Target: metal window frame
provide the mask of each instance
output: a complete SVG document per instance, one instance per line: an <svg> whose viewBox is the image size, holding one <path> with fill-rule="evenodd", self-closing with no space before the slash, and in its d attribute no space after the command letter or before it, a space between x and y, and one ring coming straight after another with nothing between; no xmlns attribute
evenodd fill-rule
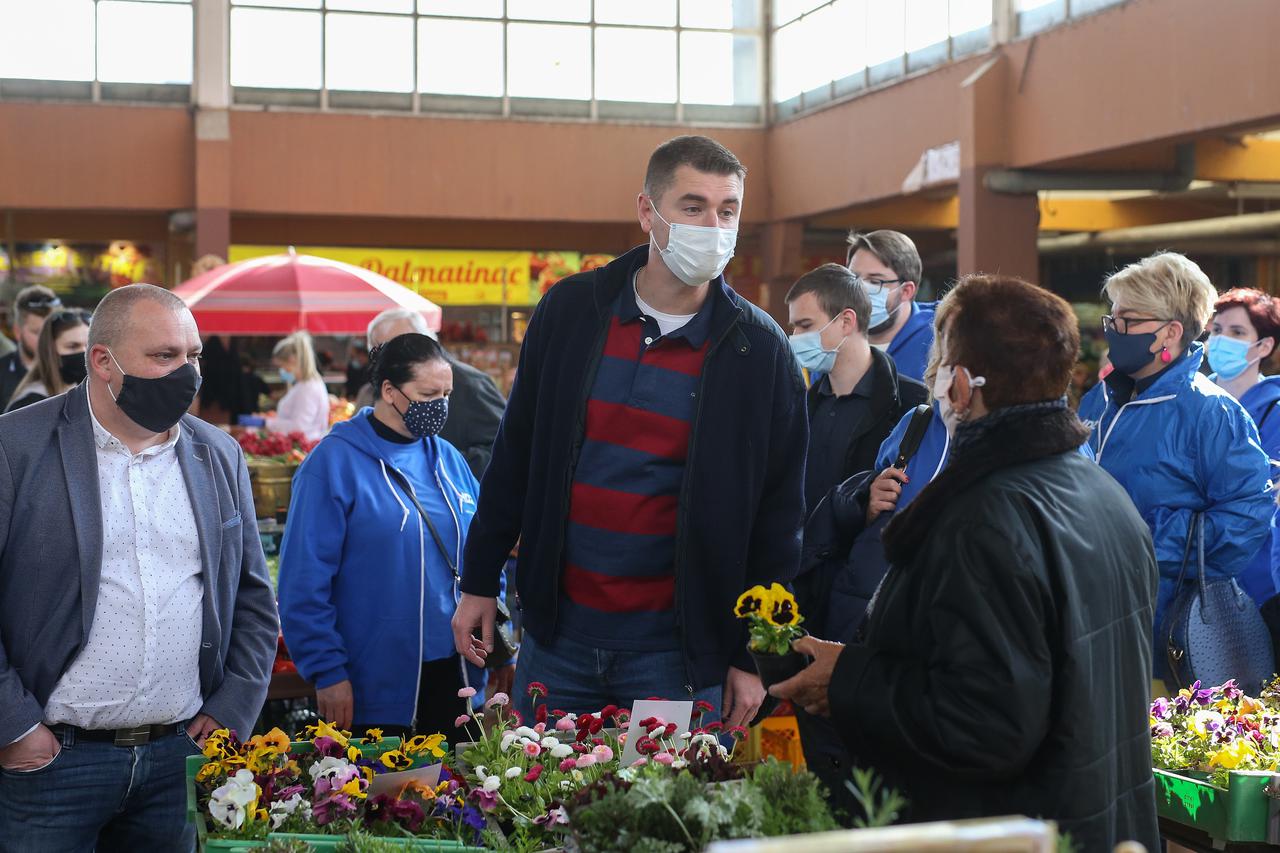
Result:
<svg viewBox="0 0 1280 853"><path fill-rule="evenodd" d="M996 45L996 22L999 18L1000 6L1014 0L992 0L992 23L985 28L987 34L985 44L976 45L975 33L983 32L983 28L957 34L951 32L950 22L951 4L947 2L948 20L946 40L911 51L874 65L865 65L861 70L778 102L773 97L774 70L771 55L769 69L769 122L776 123L898 83L905 79L991 48ZM773 20L773 0L769 1L766 24L767 40L772 49L778 30L791 26L820 11L831 7L841 0L826 0L803 13L780 24ZM904 3L903 22L904 34L907 24L907 11Z"/></svg>
<svg viewBox="0 0 1280 853"><path fill-rule="evenodd" d="M101 103L194 104L195 59L196 49L196 0L146 0L151 7L184 6L191 9L191 46L192 50L191 81L187 83L151 83L120 81L102 81L99 76L99 7L104 0L92 0L93 63L93 75L91 80L57 80L38 78L0 78L0 100L28 99Z"/></svg>
<svg viewBox="0 0 1280 853"><path fill-rule="evenodd" d="M570 21L509 16L507 0L503 0L501 17L490 17L421 13L415 1L411 12L393 12L329 9L329 0L321 0L319 7L302 9L269 5L269 0L239 0L228 4L228 17L232 9L263 9L307 12L321 15L321 42L322 84L319 90L231 86L232 106L276 110L302 109L343 110L423 115L491 117L676 124L735 127L764 125L768 112L768 63L767 0L755 0L757 27L736 27L724 29L683 26L676 1L676 24L669 26L599 22L596 15L596 0L590 0L590 21ZM330 91L324 70L326 21L330 13L390 17L413 22L413 82L409 93ZM419 88L420 22L425 21L462 21L500 24L502 35L502 92L500 96L475 96L428 92ZM534 24L580 27L589 30L589 99L516 97L509 93L509 28L511 24ZM596 95L596 34L599 29L665 30L675 35L676 89L673 103L601 100ZM721 105L684 102L681 89L681 40L684 32L705 32L755 40L758 103ZM388 97L402 98L402 103L392 105ZM231 61L228 37L228 70Z"/></svg>

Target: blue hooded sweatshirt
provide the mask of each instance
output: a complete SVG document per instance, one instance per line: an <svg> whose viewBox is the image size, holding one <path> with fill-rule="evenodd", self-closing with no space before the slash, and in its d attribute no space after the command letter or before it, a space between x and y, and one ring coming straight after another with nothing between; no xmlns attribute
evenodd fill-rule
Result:
<svg viewBox="0 0 1280 853"><path fill-rule="evenodd" d="M353 686L355 723L409 725L415 718L421 662L447 658L455 653L450 622L456 606L454 577L421 517L389 469L398 469L410 484L460 571L465 537L477 504L478 485L462 454L438 436L404 445L379 437L367 418L373 409L364 408L350 421L337 424L300 466L294 478L288 520L280 552L279 601L284 640L302 676L321 688L349 679ZM483 693L478 671L469 671L470 683Z"/></svg>
<svg viewBox="0 0 1280 853"><path fill-rule="evenodd" d="M1274 480L1280 473L1280 424L1280 376L1265 377L1246 392L1240 400L1258 428L1261 446L1272 461L1271 473ZM1260 605L1275 595L1280 588L1280 564L1276 561L1274 552L1280 548L1280 541L1275 532L1275 517L1273 516L1271 537L1238 578L1239 585Z"/></svg>
<svg viewBox="0 0 1280 853"><path fill-rule="evenodd" d="M1125 489L1150 528L1161 577L1152 635L1157 677L1165 670L1164 644L1159 637L1165 610L1175 595L1191 518L1194 512L1203 513L1205 524L1205 568L1207 577L1238 577L1267 540L1275 507L1269 485L1270 463L1259 442L1257 429L1242 405L1200 371L1204 347L1197 342L1145 390L1120 407L1106 382L1099 383L1082 398L1078 414L1091 430L1089 441L1099 462ZM1193 582L1195 569L1190 566L1187 580Z"/></svg>
<svg viewBox="0 0 1280 853"><path fill-rule="evenodd" d="M937 302L919 303L912 301L911 306L911 315L888 345L887 352L893 359L900 375L904 375L919 381L923 380L934 335L934 319Z"/></svg>

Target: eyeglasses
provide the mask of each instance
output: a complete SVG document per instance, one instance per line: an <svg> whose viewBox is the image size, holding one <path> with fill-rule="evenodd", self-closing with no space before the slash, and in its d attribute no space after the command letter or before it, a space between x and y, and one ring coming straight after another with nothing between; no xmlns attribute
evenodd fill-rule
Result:
<svg viewBox="0 0 1280 853"><path fill-rule="evenodd" d="M1104 331L1114 331L1123 335L1128 335L1133 324L1138 324L1150 322L1158 322L1166 325L1173 320L1162 318L1126 317L1117 317L1110 315L1103 315L1102 322Z"/></svg>
<svg viewBox="0 0 1280 853"><path fill-rule="evenodd" d="M86 324L90 322L92 315L90 311L84 309L72 308L60 311L51 315L48 320L55 323L74 322L80 322Z"/></svg>
<svg viewBox="0 0 1280 853"><path fill-rule="evenodd" d="M19 310L29 312L33 311L50 310L56 308L61 307L63 303L59 297L55 296L50 298L38 298L26 300L17 306Z"/></svg>
<svg viewBox="0 0 1280 853"><path fill-rule="evenodd" d="M869 295L879 295L886 286L902 284L905 281L901 279L865 279L855 273L853 278L866 289Z"/></svg>

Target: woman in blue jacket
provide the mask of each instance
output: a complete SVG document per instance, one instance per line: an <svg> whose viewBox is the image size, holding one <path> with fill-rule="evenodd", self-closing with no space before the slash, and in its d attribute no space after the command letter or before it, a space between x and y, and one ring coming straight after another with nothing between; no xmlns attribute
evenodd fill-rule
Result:
<svg viewBox="0 0 1280 853"><path fill-rule="evenodd" d="M1262 376L1261 367L1273 353L1280 336L1280 305L1268 294L1252 288L1236 288L1225 293L1217 300L1206 351L1210 367L1214 372L1210 378L1240 401L1252 418L1259 432L1261 446L1271 460L1273 477L1280 462L1280 402L1280 376ZM1276 595L1280 582L1276 578L1269 545L1264 545L1238 578L1240 585L1260 605Z"/></svg>
<svg viewBox="0 0 1280 853"><path fill-rule="evenodd" d="M1102 292L1112 301L1112 314L1103 319L1112 371L1082 399L1078 415L1091 428L1090 443L1098 462L1125 488L1151 530L1161 577L1153 627L1155 675L1163 678L1167 669L1165 642L1162 638L1163 615L1175 594L1192 515L1203 513L1206 575L1238 577L1266 541L1274 507L1269 489L1269 463L1251 418L1235 398L1199 372L1204 352L1196 340L1212 316L1217 293L1201 269L1179 253L1161 253L1130 265L1109 278ZM1192 567L1184 584L1195 582Z"/></svg>
<svg viewBox="0 0 1280 853"><path fill-rule="evenodd" d="M455 740L454 719L467 708L457 693L468 679L476 688L477 671L466 672L454 647L450 623L456 604L456 580L467 531L476 507L478 484L460 452L437 436L447 417L453 372L438 343L423 335L406 333L371 353L375 406L361 410L352 420L336 425L301 465L294 479L279 576L280 613L285 642L302 676L316 685L319 715L345 728L379 727L390 733L441 732ZM415 506L413 496L428 515L428 523Z"/></svg>

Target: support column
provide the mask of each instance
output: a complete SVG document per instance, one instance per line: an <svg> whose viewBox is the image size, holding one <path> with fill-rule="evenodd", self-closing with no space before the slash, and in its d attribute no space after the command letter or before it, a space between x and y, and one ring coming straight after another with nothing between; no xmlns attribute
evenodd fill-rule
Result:
<svg viewBox="0 0 1280 853"><path fill-rule="evenodd" d="M761 253L762 257L761 284L758 304L785 328L788 313L785 302L785 297L791 286L805 271L803 267L803 223L799 221L768 222L761 235Z"/></svg>
<svg viewBox="0 0 1280 853"><path fill-rule="evenodd" d="M194 88L195 100L195 258L211 254L226 259L230 247L231 167L229 112L231 93L229 74L229 0L195 0L195 25L196 31Z"/></svg>
<svg viewBox="0 0 1280 853"><path fill-rule="evenodd" d="M983 176L991 169L1002 168L1007 164L1005 107L1009 90L1009 59L998 52L981 65L961 86L959 221L957 240L959 274L984 273L1014 275L1034 283L1039 283L1039 257L1037 245L1039 218L1038 196L1034 193L1013 195L993 192L984 187Z"/></svg>

